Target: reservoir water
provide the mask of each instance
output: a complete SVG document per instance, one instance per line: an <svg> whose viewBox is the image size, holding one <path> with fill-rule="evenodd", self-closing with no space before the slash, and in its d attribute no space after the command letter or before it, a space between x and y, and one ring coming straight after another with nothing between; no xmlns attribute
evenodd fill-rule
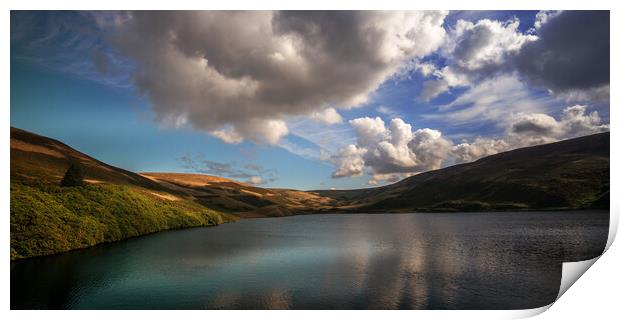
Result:
<svg viewBox="0 0 620 320"><path fill-rule="evenodd" d="M311 215L243 220L215 227L169 231L52 256L24 260L11 263L11 309L491 309L520 309L541 307L554 301L558 293L561 277L561 262L591 259L601 254L607 242L609 211L569 212L354 214Z"/></svg>

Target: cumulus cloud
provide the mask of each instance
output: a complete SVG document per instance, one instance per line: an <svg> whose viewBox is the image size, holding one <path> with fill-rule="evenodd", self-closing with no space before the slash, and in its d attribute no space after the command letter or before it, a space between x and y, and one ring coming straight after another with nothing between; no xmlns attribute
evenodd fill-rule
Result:
<svg viewBox="0 0 620 320"><path fill-rule="evenodd" d="M338 120L336 108L350 108L365 103L374 90L387 79L407 66L412 59L429 54L438 48L443 39L445 32L442 25L446 12L344 11L327 12L213 11L177 11L173 12L134 12L118 26L110 41L136 63L135 84L150 100L159 121L183 115L191 127L208 132L226 141L235 143L247 139L265 143L277 143L288 131L286 117L316 115L317 119L333 122Z"/></svg>
<svg viewBox="0 0 620 320"><path fill-rule="evenodd" d="M500 123L504 131L500 138L480 137L471 142L466 141L456 144L444 137L440 131L428 128L413 131L411 125L398 118L393 119L387 127L381 118L359 118L349 121L356 132L357 142L341 149L338 154L329 158L337 167L331 177L338 178L369 174L372 178L368 181L368 185L375 185L381 182L393 182L418 173L441 168L448 161L455 163L471 162L483 157L518 148L554 142L575 137L608 131L610 124L604 124L596 111L588 112L586 105L574 105L564 109L559 119L543 113L529 112L517 112L509 115Z"/></svg>
<svg viewBox="0 0 620 320"><path fill-rule="evenodd" d="M433 129L426 128L416 130L413 138L409 145L411 149L416 155L419 164L416 169L420 171L425 171L439 169L442 165L443 161L450 155L450 150L452 145L451 141L443 137L441 132Z"/></svg>
<svg viewBox="0 0 620 320"><path fill-rule="evenodd" d="M587 106L581 105L576 105L571 107L565 108L560 122L562 125L566 136L571 137L580 136L595 133L609 131L609 124L601 124L601 120L597 111L593 111L587 114Z"/></svg>
<svg viewBox="0 0 620 320"><path fill-rule="evenodd" d="M393 118L387 128L381 117L372 118L364 117L349 121L356 131L357 144L352 144L342 149L334 159L337 168L333 176L340 177L362 175L366 167L374 179L368 183L375 183L380 180L392 181L419 172L440 168L444 160L450 152L451 142L442 137L441 132L427 128L412 131L412 126L399 118Z"/></svg>
<svg viewBox="0 0 620 320"><path fill-rule="evenodd" d="M363 148L359 148L355 145L352 144L340 150L337 160L337 166L336 171L331 175L335 178L343 177L358 176L363 174L365 165L363 157L367 150Z"/></svg>
<svg viewBox="0 0 620 320"><path fill-rule="evenodd" d="M587 112L587 106L581 105L576 105L565 108L559 120L546 114L538 113L517 113L510 117L505 124L505 136L499 139L485 138L478 138L471 143L464 142L453 147L453 155L457 163L473 161L482 157L517 148L555 142L561 140L592 134L609 131L609 124L602 123L597 111Z"/></svg>
<svg viewBox="0 0 620 320"><path fill-rule="evenodd" d="M372 118L366 117L350 120L349 122L356 131L357 139L359 145L367 145L376 144L381 141L387 138L388 134L383 121L380 117Z"/></svg>
<svg viewBox="0 0 620 320"><path fill-rule="evenodd" d="M471 143L466 142L455 145L452 151L455 156L455 163L470 162L486 156L496 154L508 150L510 147L508 143L501 139L484 138L478 137Z"/></svg>
<svg viewBox="0 0 620 320"><path fill-rule="evenodd" d="M609 131L609 125L602 123L597 111L587 112L587 106L581 105L574 105L564 109L559 120L545 114L537 113L518 113L509 119L507 127L506 138L513 148L553 142L566 139L602 132Z"/></svg>

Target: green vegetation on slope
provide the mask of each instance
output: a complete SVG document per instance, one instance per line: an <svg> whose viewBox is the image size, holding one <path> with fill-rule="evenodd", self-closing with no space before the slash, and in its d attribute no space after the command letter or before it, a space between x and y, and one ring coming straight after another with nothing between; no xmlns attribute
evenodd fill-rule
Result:
<svg viewBox="0 0 620 320"><path fill-rule="evenodd" d="M11 186L10 197L11 231L11 260L16 259L57 253L169 229L203 226L210 226L237 219L237 217L220 212L207 205L202 205L194 201L192 196L177 190L172 190L150 179L129 171L109 165L80 152L59 141L11 127ZM68 187L59 187L68 174L74 176ZM80 171L71 173L71 167Z"/></svg>
<svg viewBox="0 0 620 320"><path fill-rule="evenodd" d="M82 187L61 187L49 184L41 184L18 182L11 182L10 200L11 226L11 260L16 259L57 253L79 248L83 248L106 242L110 242L164 230L190 227L211 226L234 220L236 217L209 209L191 201L180 199L175 201L163 199L149 193L145 190L126 186L106 184L89 185Z"/></svg>

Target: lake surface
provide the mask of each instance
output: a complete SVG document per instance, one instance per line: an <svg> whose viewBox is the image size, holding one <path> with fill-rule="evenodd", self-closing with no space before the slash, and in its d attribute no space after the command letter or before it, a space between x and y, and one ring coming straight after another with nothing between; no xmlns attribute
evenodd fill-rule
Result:
<svg viewBox="0 0 620 320"><path fill-rule="evenodd" d="M43 308L48 309L403 309L518 309L544 306L556 300L561 278L561 262L590 259L601 254L606 244L610 212L575 212L487 213L344 214L295 216L280 218L250 219L215 227L163 232L125 241L62 254L11 263L11 309Z"/></svg>

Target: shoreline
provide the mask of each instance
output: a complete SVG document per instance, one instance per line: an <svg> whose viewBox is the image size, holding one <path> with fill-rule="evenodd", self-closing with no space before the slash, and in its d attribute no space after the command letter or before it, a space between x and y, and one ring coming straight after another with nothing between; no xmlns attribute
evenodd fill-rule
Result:
<svg viewBox="0 0 620 320"><path fill-rule="evenodd" d="M505 213L541 213L545 212L564 213L581 213L590 211L600 213L610 213L610 209L546 209L539 209L537 210L507 211L479 211L459 212L455 211L445 212L430 212L426 211L412 212L333 212L320 212L314 213L304 212L292 215L278 216L263 216L245 217L235 214L230 213L228 214L238 216L238 220L226 221L216 225L194 226L165 229L112 241L107 241L95 244L90 246L63 251L50 254L19 258L10 260L11 265L24 261L29 261L33 259L39 259L56 256L72 252L94 248L99 246L116 244L128 241L135 240L152 235L165 232L187 230L201 228L214 228L225 224L237 222L243 220L285 218L299 216L322 215L335 215L339 214L348 215L371 215L394 214L464 214L482 214Z"/></svg>

